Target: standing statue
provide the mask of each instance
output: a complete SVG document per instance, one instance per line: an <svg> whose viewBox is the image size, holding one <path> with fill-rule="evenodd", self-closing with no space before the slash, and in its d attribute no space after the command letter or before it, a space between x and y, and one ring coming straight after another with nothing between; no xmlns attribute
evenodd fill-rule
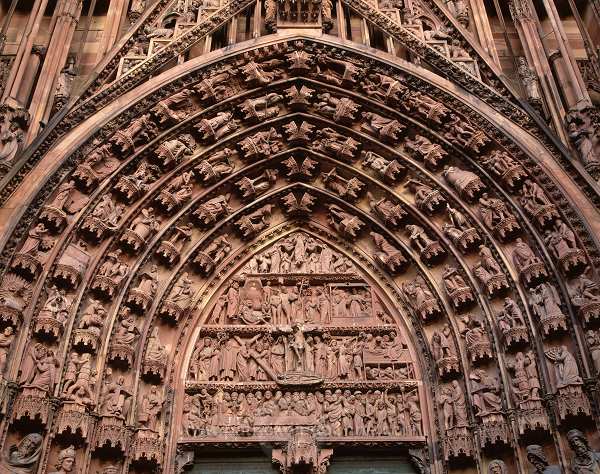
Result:
<svg viewBox="0 0 600 474"><path fill-rule="evenodd" d="M145 394L142 399L138 411L138 423L143 427L156 432L156 428L163 404L162 396L159 394L157 386L152 386L149 393Z"/></svg>

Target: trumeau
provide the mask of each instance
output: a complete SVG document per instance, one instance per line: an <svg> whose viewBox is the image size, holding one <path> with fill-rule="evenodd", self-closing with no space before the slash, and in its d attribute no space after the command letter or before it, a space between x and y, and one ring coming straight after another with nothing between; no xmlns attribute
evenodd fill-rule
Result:
<svg viewBox="0 0 600 474"><path fill-rule="evenodd" d="M9 97L1 104L2 220L0 237L3 269L0 285L0 424L2 473L172 473L279 469L282 473L381 472L590 473L600 470L599 437L600 309L597 190L598 152L597 110L590 101L570 105L560 133L542 123L552 112L545 75L527 54L516 62L524 93L515 92L474 37L484 37L492 19L476 17L485 5L462 1L348 2L181 2L108 6L111 15L136 21L87 79L78 76L77 59L66 56L47 109ZM510 4L514 20L536 15L527 1ZM31 131L31 112L49 117L48 128L37 135Z"/></svg>

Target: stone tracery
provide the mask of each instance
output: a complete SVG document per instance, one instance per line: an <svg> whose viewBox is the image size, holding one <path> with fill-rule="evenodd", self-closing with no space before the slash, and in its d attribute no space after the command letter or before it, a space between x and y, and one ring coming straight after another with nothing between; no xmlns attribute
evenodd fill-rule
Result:
<svg viewBox="0 0 600 474"><path fill-rule="evenodd" d="M87 251L59 231L77 219L63 209L72 183L68 179L47 204L66 215L43 214L12 262L1 307L9 328L31 320L31 336L45 344L29 346L34 368L22 381L15 418L31 417L28 406L50 394L61 379L63 406L99 403L101 417L89 456L96 461L95 449L119 445L123 455L162 465L161 449L166 442L166 389L177 376L168 366L175 354L188 353L189 375L184 394L175 403L185 442L224 435L248 439L263 434L276 438L301 426L315 427L317 439L365 437L422 440L445 426L444 458L477 458L466 429L476 424L480 445L512 444L506 416L509 409L518 409L520 433L551 425L537 401L539 388L556 397L560 421L590 411L581 376L535 383L535 371L547 361L517 352L514 356L514 381L500 371L491 355L494 349L545 348L546 341L533 341L530 333L540 327L544 336L562 337L572 324L570 303L558 275L579 276L589 259L577 236L561 218L560 213L508 157L495 155L494 174L501 170L503 190L460 152L506 153L483 132L442 120L448 112L436 101L419 92L406 105L428 123L418 126L380 104L379 112L353 88L344 99L331 85L355 85L361 72L355 64L321 53L306 85L320 93L307 96L301 113L291 122L282 96L240 97L238 110L246 124L215 129L215 124L191 119L174 136L201 124L199 139L218 142L179 153L162 134L148 149L139 146L173 118L170 102L157 103L168 115L142 116L111 138L106 153L129 164L85 205L108 227ZM285 75L283 59L257 60L244 66L247 83L267 87ZM55 350L64 330L76 351L71 363L81 371L76 379L67 363L62 375L56 373ZM24 288L47 266L44 254L50 252L54 282L35 283L37 302L42 289L50 296L36 308L27 307L30 290ZM569 348L544 352L551 363L579 371L582 363L568 351L579 351L569 340ZM307 192L317 201L300 212L284 214L281 201L284 195ZM593 321L594 281L580 283L577 307ZM93 382L90 359L101 347L107 349L109 368L94 358L98 379ZM102 203L110 209L109 194L128 203L127 213L98 209ZM181 330L196 320L199 345L181 339ZM462 311L474 306L474 314L462 337L457 329ZM440 135L456 134L452 157L446 159ZM389 293L395 285L402 290L397 310L388 311ZM66 322L86 303L71 338ZM482 303L474 292L478 280L492 300ZM423 326L421 340L406 330L407 321ZM422 386L427 376L441 390L438 398ZM207 294L208 281L214 286L226 276L231 285ZM287 223L298 228L281 239L275 233ZM392 276L362 267L377 261ZM94 275L89 289L103 300L88 300L87 275ZM286 140L292 122L296 133L310 138ZM405 136L405 122L425 134ZM61 248L52 249L47 234L61 239ZM368 174L353 166L362 154ZM212 307L200 308L197 303L210 295ZM158 156L161 169L144 164ZM516 402L506 401L517 383ZM60 292L77 301L72 309ZM191 277L190 261L202 274ZM515 193L522 179L522 203ZM409 182L414 194L399 190ZM380 75L379 90L390 81ZM135 373L147 379L135 386ZM156 314L169 324L156 324ZM409 274L397 276L405 265ZM367 185L371 196L360 194ZM493 334L496 326L503 344Z"/></svg>

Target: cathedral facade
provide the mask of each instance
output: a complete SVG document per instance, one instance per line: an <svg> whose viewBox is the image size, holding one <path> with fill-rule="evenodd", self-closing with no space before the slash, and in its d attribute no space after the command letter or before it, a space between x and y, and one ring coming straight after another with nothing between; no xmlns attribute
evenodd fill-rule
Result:
<svg viewBox="0 0 600 474"><path fill-rule="evenodd" d="M0 0L0 474L268 473L301 474L441 473L600 474L600 1L565 0Z"/></svg>

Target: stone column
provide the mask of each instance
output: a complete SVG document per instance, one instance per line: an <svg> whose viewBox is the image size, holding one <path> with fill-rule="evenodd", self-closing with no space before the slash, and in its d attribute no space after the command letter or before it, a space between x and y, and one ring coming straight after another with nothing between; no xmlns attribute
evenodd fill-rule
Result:
<svg viewBox="0 0 600 474"><path fill-rule="evenodd" d="M539 20L535 11L531 6L528 0L509 0L510 11L518 33L528 64L533 67L540 83L556 133L564 143L568 143L568 139L563 122L566 112L562 103L561 97L549 64L537 27Z"/></svg>
<svg viewBox="0 0 600 474"><path fill-rule="evenodd" d="M97 56L99 62L119 39L121 27L125 18L126 18L129 0L111 0L107 14L101 43L100 43Z"/></svg>
<svg viewBox="0 0 600 474"><path fill-rule="evenodd" d="M34 45L31 53L28 67L26 69L20 84L17 95L17 101L22 104L27 104L41 64L46 53L46 47L39 45Z"/></svg>
<svg viewBox="0 0 600 474"><path fill-rule="evenodd" d="M40 128L40 122L46 122L50 114L54 98L54 92L58 75L65 64L74 31L80 16L82 5L80 0L60 0L55 13L56 21L48 46L48 54L43 64L30 106L31 122L27 139L28 145L39 132Z"/></svg>
<svg viewBox="0 0 600 474"><path fill-rule="evenodd" d="M7 98L12 97L15 101L18 94L18 90L22 79L29 64L33 45L47 6L47 0L35 0L27 22L14 60L0 102L5 102Z"/></svg>
<svg viewBox="0 0 600 474"><path fill-rule="evenodd" d="M500 65L500 63L493 35L489 20L483 0L470 0L470 4L473 18L474 27L481 45L497 65Z"/></svg>
<svg viewBox="0 0 600 474"><path fill-rule="evenodd" d="M561 79L561 86L566 96L570 99L568 104L570 108L580 102L591 104L591 101L581 74L577 65L565 31L563 27L562 22L554 4L554 0L543 0L544 5L554 32L562 59L562 64L565 75L566 83Z"/></svg>

